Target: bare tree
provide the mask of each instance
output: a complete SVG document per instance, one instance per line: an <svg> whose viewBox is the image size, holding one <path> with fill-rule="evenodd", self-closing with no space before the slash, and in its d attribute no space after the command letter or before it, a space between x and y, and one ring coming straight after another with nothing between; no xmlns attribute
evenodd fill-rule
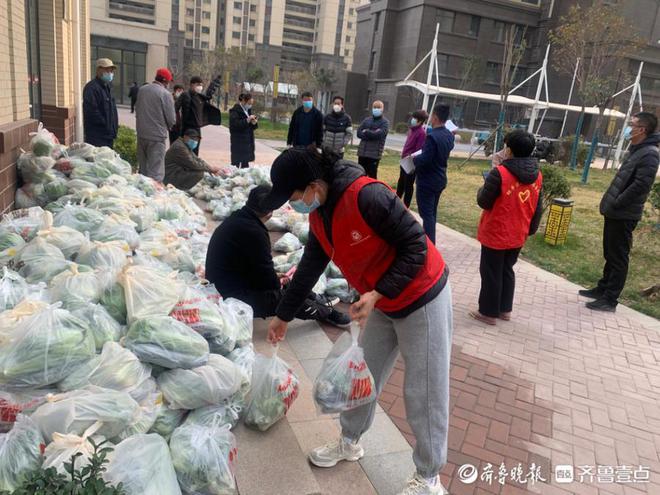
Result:
<svg viewBox="0 0 660 495"><path fill-rule="evenodd" d="M486 71L486 62L484 58L478 55L469 55L463 59L462 65L461 78L458 87L459 90L471 90L476 88L479 83L484 79ZM459 98L456 104L461 110L461 119L463 118L468 100L468 98ZM463 124L456 122L459 126Z"/></svg>

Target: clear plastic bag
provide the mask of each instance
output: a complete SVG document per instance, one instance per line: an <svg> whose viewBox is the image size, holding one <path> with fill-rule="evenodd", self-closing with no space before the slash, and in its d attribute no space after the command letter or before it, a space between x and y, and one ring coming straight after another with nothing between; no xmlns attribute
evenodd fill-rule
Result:
<svg viewBox="0 0 660 495"><path fill-rule="evenodd" d="M68 376L57 384L60 391L64 392L84 388L90 385L130 393L136 389L151 376L151 367L147 364L141 362L136 355L129 350L114 342L109 342L104 345L101 353L72 371Z"/></svg>
<svg viewBox="0 0 660 495"><path fill-rule="evenodd" d="M158 409L154 423L148 433L156 433L168 440L175 429L183 422L184 418L188 412L187 410L179 409L170 409L165 403L161 403Z"/></svg>
<svg viewBox="0 0 660 495"><path fill-rule="evenodd" d="M343 334L337 341L324 361L322 368L314 382L313 393L318 410L324 414L338 413L356 408L376 400L377 395L373 377L365 362L363 349L358 344L359 330L353 325L350 334Z"/></svg>
<svg viewBox="0 0 660 495"><path fill-rule="evenodd" d="M28 184L33 183L41 183L46 182L48 177L49 177L48 172L52 169L55 164L55 160L49 156L39 156L32 153L23 153L17 161L17 168L24 182Z"/></svg>
<svg viewBox="0 0 660 495"><path fill-rule="evenodd" d="M231 325L235 327L235 337L236 345L242 347L251 343L253 334L253 311L251 306L237 299L229 298L218 302L219 306L227 325ZM233 348L228 351L231 352Z"/></svg>
<svg viewBox="0 0 660 495"><path fill-rule="evenodd" d="M57 391L53 389L34 389L36 390L15 391L6 391L0 390L0 433L9 431L21 413L28 415L46 401L46 396Z"/></svg>
<svg viewBox="0 0 660 495"><path fill-rule="evenodd" d="M38 231L52 224L53 220L53 215L49 212L44 210L40 207L15 210L3 216L0 226L13 232L21 236L27 242L31 240L37 235Z"/></svg>
<svg viewBox="0 0 660 495"><path fill-rule="evenodd" d="M185 420L184 425L212 426L213 424L228 425L233 429L239 421L241 413L243 409L243 405L232 397L220 404L207 406L191 411Z"/></svg>
<svg viewBox="0 0 660 495"><path fill-rule="evenodd" d="M46 242L44 239L36 238L26 244L16 256L14 260L14 265L20 275L24 277L29 283L48 282L55 276L68 268L70 263L65 258L62 252L56 247Z"/></svg>
<svg viewBox="0 0 660 495"><path fill-rule="evenodd" d="M83 234L76 230L66 226L55 227L51 227L41 230L37 234L39 238L43 238L48 243L60 249L65 257L70 260L74 259L80 251L81 247L86 241L85 237Z"/></svg>
<svg viewBox="0 0 660 495"><path fill-rule="evenodd" d="M46 205L49 201L47 193L45 191L43 184L37 183L28 183L16 190L15 197L15 206L18 208L28 208L40 206L42 207Z"/></svg>
<svg viewBox="0 0 660 495"><path fill-rule="evenodd" d="M193 287L186 287L184 295L171 312L170 316L187 325L209 341L211 352L221 353L218 344L225 344L222 349L229 347L233 349L236 339L236 331L234 326L227 325L220 308L214 301L209 299L203 291Z"/></svg>
<svg viewBox="0 0 660 495"><path fill-rule="evenodd" d="M2 277L0 280L0 312L13 308L27 296L29 291L30 287L23 277L22 277L17 273L8 269L7 267L3 267L3 272Z"/></svg>
<svg viewBox="0 0 660 495"><path fill-rule="evenodd" d="M125 294L128 319L129 323L141 319L169 314L179 300L185 288L181 283L176 281L174 276L166 276L143 266L128 266L120 275L118 279L124 290Z"/></svg>
<svg viewBox="0 0 660 495"><path fill-rule="evenodd" d="M192 493L200 495L230 495L238 493L234 473L237 450L235 438L228 426L215 423L210 426L186 424L176 429L171 436L170 443L173 464L181 487L185 493Z"/></svg>
<svg viewBox="0 0 660 495"><path fill-rule="evenodd" d="M114 173L103 166L96 163L86 162L78 162L71 172L70 177L73 179L84 180L92 183L98 186Z"/></svg>
<svg viewBox="0 0 660 495"><path fill-rule="evenodd" d="M141 233L149 229L157 220L157 215L155 209L148 205L144 205L144 206L133 208L129 214L130 218L136 225L136 230Z"/></svg>
<svg viewBox="0 0 660 495"><path fill-rule="evenodd" d="M59 142L56 136L45 128L40 121L37 132L31 133L32 137L30 143L30 147L35 156L50 156L53 151L53 149Z"/></svg>
<svg viewBox="0 0 660 495"><path fill-rule="evenodd" d="M340 278L327 279L325 294L335 297L339 297L349 292L349 284L344 278Z"/></svg>
<svg viewBox="0 0 660 495"><path fill-rule="evenodd" d="M169 448L165 440L157 434L138 434L127 439L118 444L109 456L110 460L106 472L102 475L104 480L114 485L121 483L126 495L182 495L173 466Z"/></svg>
<svg viewBox="0 0 660 495"><path fill-rule="evenodd" d="M106 440L100 436L93 436L102 425L100 422L96 422L85 431L82 435L53 433L53 441L45 448L42 469L55 468L59 474L66 474L65 464L71 462L72 456L77 455L75 466L77 470L89 465L95 447L90 442L90 437L97 445ZM105 448L109 444L104 444Z"/></svg>
<svg viewBox="0 0 660 495"><path fill-rule="evenodd" d="M118 283L115 283L108 286L104 291L101 297L100 302L101 304L112 317L114 319L121 325L125 325L127 320L127 313L124 290L122 286Z"/></svg>
<svg viewBox="0 0 660 495"><path fill-rule="evenodd" d="M15 338L15 331L20 323L27 318L47 308L48 304L46 301L34 299L34 294L31 294L21 301L13 308L0 313L0 351Z"/></svg>
<svg viewBox="0 0 660 495"><path fill-rule="evenodd" d="M95 356L94 342L90 331L85 322L55 305L51 305L22 320L12 332L11 339L7 345L0 347L0 385L12 388L32 388L43 387L60 381L80 365Z"/></svg>
<svg viewBox="0 0 660 495"><path fill-rule="evenodd" d="M53 225L57 227L62 226L66 226L83 233L92 231L105 220L104 215L98 211L79 205L66 205L60 212L56 214L53 221Z"/></svg>
<svg viewBox="0 0 660 495"><path fill-rule="evenodd" d="M265 225L268 230L272 232L287 232L288 228L284 219L273 216L267 221Z"/></svg>
<svg viewBox="0 0 660 495"><path fill-rule="evenodd" d="M73 311L74 315L87 322L93 337L96 349L100 351L106 342L118 342L122 332L122 325L116 320L115 320L104 306L100 304L93 304L89 303Z"/></svg>
<svg viewBox="0 0 660 495"><path fill-rule="evenodd" d="M128 427L111 440L116 443L138 434L146 434L153 427L163 400L162 394L158 391L154 391L138 402L140 407L137 415Z"/></svg>
<svg viewBox="0 0 660 495"><path fill-rule="evenodd" d="M117 215L113 215L106 218L106 220L95 228L91 233L91 238L96 241L106 242L117 241L122 241L129 245L131 250L137 249L140 243L140 238L135 228L136 224L127 217L121 217Z"/></svg>
<svg viewBox="0 0 660 495"><path fill-rule="evenodd" d="M298 250L302 248L302 244L298 238L294 235L290 233L286 233L274 244L273 249L279 252L290 253Z"/></svg>
<svg viewBox="0 0 660 495"><path fill-rule="evenodd" d="M168 316L153 316L148 318L137 320L130 326L121 343L136 354L141 361L154 364L168 368L180 368L187 369L205 365L209 358L209 346L204 338L184 324Z"/></svg>
<svg viewBox="0 0 660 495"><path fill-rule="evenodd" d="M0 491L12 492L19 487L23 476L40 467L41 463L41 449L44 441L37 425L27 416L19 415L11 431L5 434L0 434Z"/></svg>
<svg viewBox="0 0 660 495"><path fill-rule="evenodd" d="M299 380L287 363L277 356L278 347L275 346L271 358L258 354L253 367L252 386L246 409L244 421L247 426L265 431L285 416L293 402L297 398L299 391Z"/></svg>
<svg viewBox="0 0 660 495"><path fill-rule="evenodd" d="M293 227L292 234L296 236L300 241L303 245L307 243L309 235L310 226L308 222L297 222Z"/></svg>
<svg viewBox="0 0 660 495"><path fill-rule="evenodd" d="M99 275L86 265L78 265L75 263L71 263L68 270L61 272L52 279L50 284L51 294L54 301L61 301L64 308L72 311L86 307L90 303L95 303L99 301L102 293L102 288Z"/></svg>
<svg viewBox="0 0 660 495"><path fill-rule="evenodd" d="M253 344L250 343L245 346L235 348L232 352L228 354L227 358L239 366L250 381L252 380L253 368L256 357Z"/></svg>
<svg viewBox="0 0 660 495"><path fill-rule="evenodd" d="M244 374L238 366L222 356L211 354L206 365L189 370L175 369L161 373L158 378L158 384L170 408L191 410L210 405L218 404L239 391L245 380Z"/></svg>
<svg viewBox="0 0 660 495"><path fill-rule="evenodd" d="M6 228L2 227L0 230L0 265L6 265L11 262L25 244L24 239L18 234Z"/></svg>
<svg viewBox="0 0 660 495"><path fill-rule="evenodd" d="M76 259L79 264L84 264L100 271L112 277L105 280L106 282L110 280L120 272L129 262L130 248L125 242L119 241L104 242L92 241L84 243L81 247L80 252Z"/></svg>

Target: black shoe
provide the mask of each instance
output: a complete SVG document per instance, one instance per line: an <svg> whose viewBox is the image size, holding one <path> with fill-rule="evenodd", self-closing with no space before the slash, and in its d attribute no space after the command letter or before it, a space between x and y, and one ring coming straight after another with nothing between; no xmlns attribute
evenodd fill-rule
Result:
<svg viewBox="0 0 660 495"><path fill-rule="evenodd" d="M600 288L597 287L590 289L583 289L578 291L579 295L581 296L590 298L594 299L598 299L603 296L603 292Z"/></svg>
<svg viewBox="0 0 660 495"><path fill-rule="evenodd" d="M587 302L586 307L593 310L609 312L615 312L617 303L613 303L605 299L601 298L593 301Z"/></svg>
<svg viewBox="0 0 660 495"><path fill-rule="evenodd" d="M339 312L333 309L330 313L326 318L322 318L321 321L340 328L346 328L350 327L351 321L350 317L347 314Z"/></svg>

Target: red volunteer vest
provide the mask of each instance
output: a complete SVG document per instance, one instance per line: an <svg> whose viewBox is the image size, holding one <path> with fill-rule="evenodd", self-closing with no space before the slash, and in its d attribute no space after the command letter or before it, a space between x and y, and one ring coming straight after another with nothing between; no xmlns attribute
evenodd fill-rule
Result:
<svg viewBox="0 0 660 495"><path fill-rule="evenodd" d="M358 194L365 185L380 181L365 177L361 177L351 184L342 195L335 209L332 220L332 234L333 244L329 243L321 215L315 210L310 216L311 229L326 253L341 270L349 283L361 294L374 290L378 282L391 265L396 255L396 249L381 238L367 224L359 211L358 202ZM445 263L440 253L427 237L427 256L425 265L418 274L396 299L382 297L375 306L384 312L395 312L405 308L417 300L436 284L444 272Z"/></svg>
<svg viewBox="0 0 660 495"><path fill-rule="evenodd" d="M530 224L535 212L542 183L542 176L540 171L535 182L531 184L523 184L503 165L498 165L498 169L502 178L500 195L496 200L492 209L483 211L479 224L477 238L481 244L492 249L502 250L519 248L523 246L528 236Z"/></svg>

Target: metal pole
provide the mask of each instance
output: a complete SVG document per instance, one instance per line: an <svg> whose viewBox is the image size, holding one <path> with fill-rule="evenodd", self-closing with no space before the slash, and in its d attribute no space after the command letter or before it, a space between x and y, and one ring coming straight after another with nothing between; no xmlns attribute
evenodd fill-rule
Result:
<svg viewBox="0 0 660 495"><path fill-rule="evenodd" d="M75 124L75 135L74 139L77 143L84 141L82 99L81 95L82 91L81 60L81 51L80 20L80 0L74 0L72 20L73 28L73 53L74 57L73 66L73 74L74 94L76 119Z"/></svg>
<svg viewBox="0 0 660 495"><path fill-rule="evenodd" d="M428 110L429 93L433 74L434 68L437 63L437 47L439 28L439 22L436 25L435 35L430 56L429 67L427 75L426 90L424 95L422 108L425 110Z"/></svg>
<svg viewBox="0 0 660 495"><path fill-rule="evenodd" d="M614 161L615 166L618 167L620 160L623 148L624 140L624 131L627 124L630 118L636 97L640 87L640 83L643 66L645 62L640 62L639 70L638 71L635 82L633 86L628 108L620 134L616 150Z"/></svg>
<svg viewBox="0 0 660 495"><path fill-rule="evenodd" d="M578 68L580 63L580 59L578 56L576 63L571 85L567 102L569 106L571 101L577 74ZM568 110L566 110L564 116L559 138L563 136L568 113Z"/></svg>
<svg viewBox="0 0 660 495"><path fill-rule="evenodd" d="M528 132L533 132L534 128L534 124L538 113L538 108L537 108L540 98L542 87L544 83L546 76L547 65L549 54L550 45L548 44L540 75L536 93L534 105L532 108L531 114L528 126Z"/></svg>

